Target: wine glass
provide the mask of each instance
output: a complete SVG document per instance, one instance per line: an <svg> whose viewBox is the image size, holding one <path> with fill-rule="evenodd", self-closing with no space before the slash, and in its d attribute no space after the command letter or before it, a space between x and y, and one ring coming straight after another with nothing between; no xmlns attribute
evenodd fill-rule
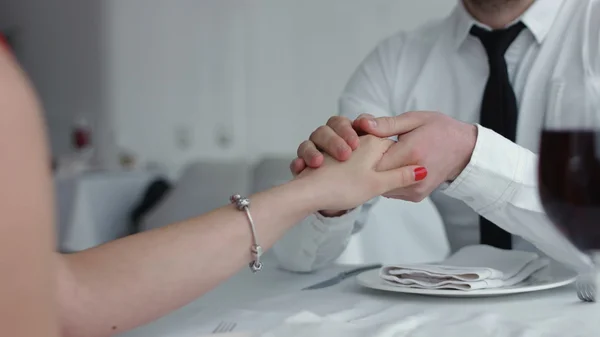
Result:
<svg viewBox="0 0 600 337"><path fill-rule="evenodd" d="M540 147L538 173L538 185L540 196L545 212L553 223L578 249L589 255L594 265L598 265L600 248L600 78L586 74L580 79L553 83L550 102L544 118ZM597 268L591 264L589 271L580 273L577 282L578 297L587 302L595 302Z"/></svg>

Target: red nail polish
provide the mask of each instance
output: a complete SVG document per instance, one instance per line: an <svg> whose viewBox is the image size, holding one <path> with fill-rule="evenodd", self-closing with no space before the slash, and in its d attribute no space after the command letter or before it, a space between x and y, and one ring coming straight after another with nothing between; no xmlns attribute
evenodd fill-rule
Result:
<svg viewBox="0 0 600 337"><path fill-rule="evenodd" d="M414 170L415 177L415 181L420 181L424 179L425 179L428 173L427 169L424 167L419 167Z"/></svg>

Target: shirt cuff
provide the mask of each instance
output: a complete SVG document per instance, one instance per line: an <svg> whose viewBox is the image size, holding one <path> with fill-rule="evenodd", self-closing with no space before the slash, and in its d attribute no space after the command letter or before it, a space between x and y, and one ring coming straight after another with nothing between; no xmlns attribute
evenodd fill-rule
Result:
<svg viewBox="0 0 600 337"><path fill-rule="evenodd" d="M281 267L296 272L310 272L322 268L335 260L344 250L350 237L354 230L354 224L360 213L359 207L339 217L325 217L318 213L311 214L301 223L294 227L275 245L274 250Z"/></svg>
<svg viewBox="0 0 600 337"><path fill-rule="evenodd" d="M315 228L322 233L342 230L355 227L353 226L360 213L360 206L346 212L342 215L335 217L328 217L323 215L319 212L314 213L315 219L312 223Z"/></svg>
<svg viewBox="0 0 600 337"><path fill-rule="evenodd" d="M523 173L525 160L530 151L519 146L489 129L477 124L478 134L476 144L470 162L457 178L449 185L441 186L441 190L448 196L464 201L477 212L482 215L507 201L514 192Z"/></svg>

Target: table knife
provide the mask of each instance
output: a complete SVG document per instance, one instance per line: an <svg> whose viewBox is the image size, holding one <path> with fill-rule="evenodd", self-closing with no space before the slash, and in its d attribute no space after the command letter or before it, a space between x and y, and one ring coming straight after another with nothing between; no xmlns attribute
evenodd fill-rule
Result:
<svg viewBox="0 0 600 337"><path fill-rule="evenodd" d="M371 264L373 265L368 265L342 272L335 276L331 278L302 289L303 290L311 290L320 289L332 286L337 284L348 278L366 271L374 269L378 269L383 266L380 264Z"/></svg>

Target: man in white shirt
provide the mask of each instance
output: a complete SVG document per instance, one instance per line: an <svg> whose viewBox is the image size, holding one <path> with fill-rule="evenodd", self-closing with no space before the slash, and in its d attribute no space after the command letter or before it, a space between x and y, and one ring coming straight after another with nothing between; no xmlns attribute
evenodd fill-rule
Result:
<svg viewBox="0 0 600 337"><path fill-rule="evenodd" d="M399 135L398 142L385 156L380 168L417 163L427 168L426 177L421 183L385 196L417 202L430 195L443 218L452 250L484 241L484 225L491 229L492 240L502 237L500 248L531 249L531 243L546 254L577 269L587 268L589 260L561 235L545 216L537 192L537 154L542 120L545 113L559 105L562 91L581 90L582 74L590 74L597 81L600 68L600 0L462 0L448 17L410 32L401 32L385 40L366 58L353 75L340 98L340 114L318 129L298 149L298 157L292 164L292 172L297 173L308 167L317 169L323 160L319 149L340 160L346 160L358 144L357 129L383 137ZM342 254L351 235L363 228L374 201L352 210L328 210L308 217L281 240L273 249L282 266L289 270L307 272L326 266ZM501 40L501 52L489 42L489 35L514 35ZM507 114L499 120L494 120L499 114Z"/></svg>

